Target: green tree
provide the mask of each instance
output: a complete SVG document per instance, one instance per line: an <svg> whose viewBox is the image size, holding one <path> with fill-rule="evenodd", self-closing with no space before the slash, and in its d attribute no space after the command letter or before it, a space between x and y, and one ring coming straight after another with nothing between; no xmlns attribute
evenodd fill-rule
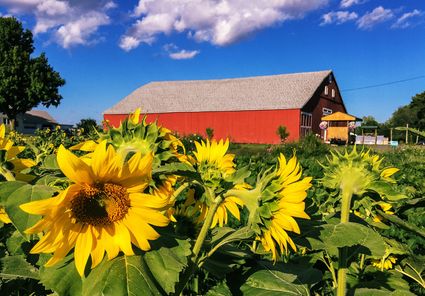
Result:
<svg viewBox="0 0 425 296"><path fill-rule="evenodd" d="M416 115L416 113L412 112L410 104L405 106L399 107L392 115L392 117L388 120L388 124L392 127L395 127L406 126L406 124L413 125L413 123L417 120Z"/></svg>
<svg viewBox="0 0 425 296"><path fill-rule="evenodd" d="M417 94L413 97L411 102L410 105L414 114L416 115L416 119L413 124L414 124L417 129L424 130L425 128L425 90L423 93Z"/></svg>
<svg viewBox="0 0 425 296"><path fill-rule="evenodd" d="M98 130L98 126L96 120L91 118L86 118L88 119L81 119L79 123L75 124L78 129L82 129L82 134L85 135L89 135Z"/></svg>
<svg viewBox="0 0 425 296"><path fill-rule="evenodd" d="M0 112L7 115L13 125L15 119L18 114L24 113L41 104L46 107L53 106L58 106L62 98L57 89L65 84L65 80L50 66L44 53L37 57L31 57L34 50L32 33L28 30L24 30L21 23L16 19L12 17L0 17Z"/></svg>
<svg viewBox="0 0 425 296"><path fill-rule="evenodd" d="M373 116L369 115L370 116L365 116L362 118L363 120L361 124L361 126L378 126L379 124L378 122Z"/></svg>

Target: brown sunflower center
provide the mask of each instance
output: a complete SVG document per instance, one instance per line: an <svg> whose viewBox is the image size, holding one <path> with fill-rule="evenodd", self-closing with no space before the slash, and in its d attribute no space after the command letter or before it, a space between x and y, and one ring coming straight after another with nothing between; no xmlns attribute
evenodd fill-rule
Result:
<svg viewBox="0 0 425 296"><path fill-rule="evenodd" d="M111 183L97 183L97 184L84 187L74 198L71 202L71 210L76 221L80 223L86 223L95 226L106 226L122 219L127 213L130 206L130 200L126 189L119 185Z"/></svg>

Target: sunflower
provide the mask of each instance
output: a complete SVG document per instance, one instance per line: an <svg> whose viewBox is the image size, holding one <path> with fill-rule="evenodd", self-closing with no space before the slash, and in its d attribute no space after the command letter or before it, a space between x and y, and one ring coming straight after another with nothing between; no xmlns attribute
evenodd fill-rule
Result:
<svg viewBox="0 0 425 296"><path fill-rule="evenodd" d="M22 159L17 157L18 154L22 152L25 148L24 146L14 146L14 142L4 135L6 130L4 123L0 127L0 173L7 181L14 180L18 180L27 181L30 177L22 173L22 171L35 165L36 164L33 160L29 159Z"/></svg>
<svg viewBox="0 0 425 296"><path fill-rule="evenodd" d="M33 179L33 177L29 175L23 174L22 171L35 165L34 161L30 159L21 159L16 156L26 148L23 146L14 146L14 142L5 136L6 129L3 123L0 127L0 174L4 180L9 181L19 180L24 181L28 181ZM11 220L2 206L0 206L0 221L4 223L11 223Z"/></svg>
<svg viewBox="0 0 425 296"><path fill-rule="evenodd" d="M235 163L233 162L235 155L233 154L226 154L229 146L228 138L224 143L222 139L218 144L216 140L214 140L211 143L207 138L206 142L201 141L201 143L195 142L196 151L194 151L194 154L197 167L205 183L206 182L210 182L214 183L231 175L235 172Z"/></svg>
<svg viewBox="0 0 425 296"><path fill-rule="evenodd" d="M273 179L263 191L259 213L258 221L260 226L258 227L256 240L260 241L265 251L272 252L272 260L276 261L280 254L288 251L288 243L295 252L297 248L287 232L294 232L300 235L300 228L294 218L300 218L309 219L309 217L305 212L305 199L307 195L307 190L312 186L311 182L312 178L308 177L301 179L302 171L295 155L288 162L283 154L280 154L278 161L278 168Z"/></svg>
<svg viewBox="0 0 425 296"><path fill-rule="evenodd" d="M278 159L278 164L274 171L268 170L259 175L255 189L244 191L231 190L229 194L239 197L248 209L249 213L248 224L254 232L256 236L253 246L254 251L260 251L261 248L267 252L271 252L273 261L277 260L281 254L288 252L288 245L296 252L296 246L288 234L290 232L300 233L300 228L294 218L300 218L309 219L309 217L305 212L305 199L307 195L307 190L312 186L311 182L312 178L308 177L302 178L302 171L295 155L288 162L282 153Z"/></svg>
<svg viewBox="0 0 425 296"><path fill-rule="evenodd" d="M346 150L344 154L337 152L331 152L332 158L328 159L328 164L322 165L324 169L324 178L321 180L324 186L332 189L341 190L349 190L352 194L361 195L372 190L377 193L382 197L387 197L391 198L391 191L384 190L391 187L381 185L384 183L395 183L395 180L391 177L400 170L393 167L386 168L384 169L380 168L383 158L381 158L377 155L370 154L370 151L362 152L358 153L355 146L349 154Z"/></svg>
<svg viewBox="0 0 425 296"><path fill-rule="evenodd" d="M62 259L74 248L75 265L80 275L84 275L85 267L90 255L93 268L101 262L106 252L109 260L115 258L121 250L126 255L134 255L132 244L145 251L150 249L149 240L155 240L160 236L151 225L165 227L170 221L160 212L168 206L168 199L149 194L142 193L151 180L151 174L153 157L151 153L144 156L139 153L135 154L125 163L112 146L103 141L95 149L90 161L80 159L62 146L58 150L57 159L60 169L73 183L58 195L49 199L22 204L21 208L27 213L44 216L41 220L25 232L29 234L44 232L43 238L32 248L31 253L54 253L52 258L45 265L52 266Z"/></svg>
<svg viewBox="0 0 425 296"><path fill-rule="evenodd" d="M124 160L128 159L133 154L139 152L143 155L154 153L153 167L155 168L165 163L174 161L173 158L177 158L181 162L187 162L183 145L179 139L172 135L171 131L163 127L158 126L156 122L146 123L146 116L140 121L140 109L136 109L134 113L129 115L130 116L121 122L119 127L108 126L107 131L99 133L99 140L90 140L83 142L71 147L71 150L80 150L86 152L90 152L86 157L91 157L90 153L95 150L101 141L106 140L113 145L117 153L121 155Z"/></svg>
<svg viewBox="0 0 425 296"><path fill-rule="evenodd" d="M382 271L385 269L388 270L388 269L392 269L394 264L396 263L397 259L395 256L389 255L384 257L380 259L372 259L371 261L372 265L378 268Z"/></svg>
<svg viewBox="0 0 425 296"><path fill-rule="evenodd" d="M235 171L234 154L226 154L229 146L229 141L220 140L218 143L215 139L210 142L207 138L206 142L195 142L196 151L194 151L194 164L202 179L205 184L214 190L220 187L221 181L231 176ZM243 206L242 200L234 196L228 196L220 204L212 220L211 228L214 228L217 224L221 227L228 222L228 210L236 219L240 220L240 212L238 206ZM201 198L196 200L200 211L199 221L203 221L207 215L212 201L204 194ZM241 189L244 185L237 185L234 189ZM242 186L241 188L237 187Z"/></svg>

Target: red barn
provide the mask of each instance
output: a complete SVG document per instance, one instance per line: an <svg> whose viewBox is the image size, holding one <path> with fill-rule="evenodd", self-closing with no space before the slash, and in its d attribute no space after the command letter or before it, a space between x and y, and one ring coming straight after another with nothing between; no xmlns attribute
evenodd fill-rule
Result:
<svg viewBox="0 0 425 296"><path fill-rule="evenodd" d="M310 132L321 134L319 124L323 115L327 115L337 111L347 112L332 71L323 71L230 79L181 81L151 82L137 89L104 113L104 119L109 121L113 126L117 126L131 112L140 107L143 113L147 114L148 121L158 120L159 124L177 132L182 135L195 133L205 135L206 128L213 128L215 138L229 138L232 142L241 143L279 143L280 139L276 132L278 127L282 125L286 127L290 134L288 140L296 140Z"/></svg>

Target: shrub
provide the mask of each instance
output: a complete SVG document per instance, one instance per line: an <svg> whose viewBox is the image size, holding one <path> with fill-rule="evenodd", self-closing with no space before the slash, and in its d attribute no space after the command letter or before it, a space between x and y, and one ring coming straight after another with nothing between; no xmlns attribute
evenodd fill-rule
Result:
<svg viewBox="0 0 425 296"><path fill-rule="evenodd" d="M282 125L280 125L277 129L276 133L277 133L278 137L279 136L282 143L285 142L285 141L288 137L289 136L289 132L288 132L286 127Z"/></svg>

